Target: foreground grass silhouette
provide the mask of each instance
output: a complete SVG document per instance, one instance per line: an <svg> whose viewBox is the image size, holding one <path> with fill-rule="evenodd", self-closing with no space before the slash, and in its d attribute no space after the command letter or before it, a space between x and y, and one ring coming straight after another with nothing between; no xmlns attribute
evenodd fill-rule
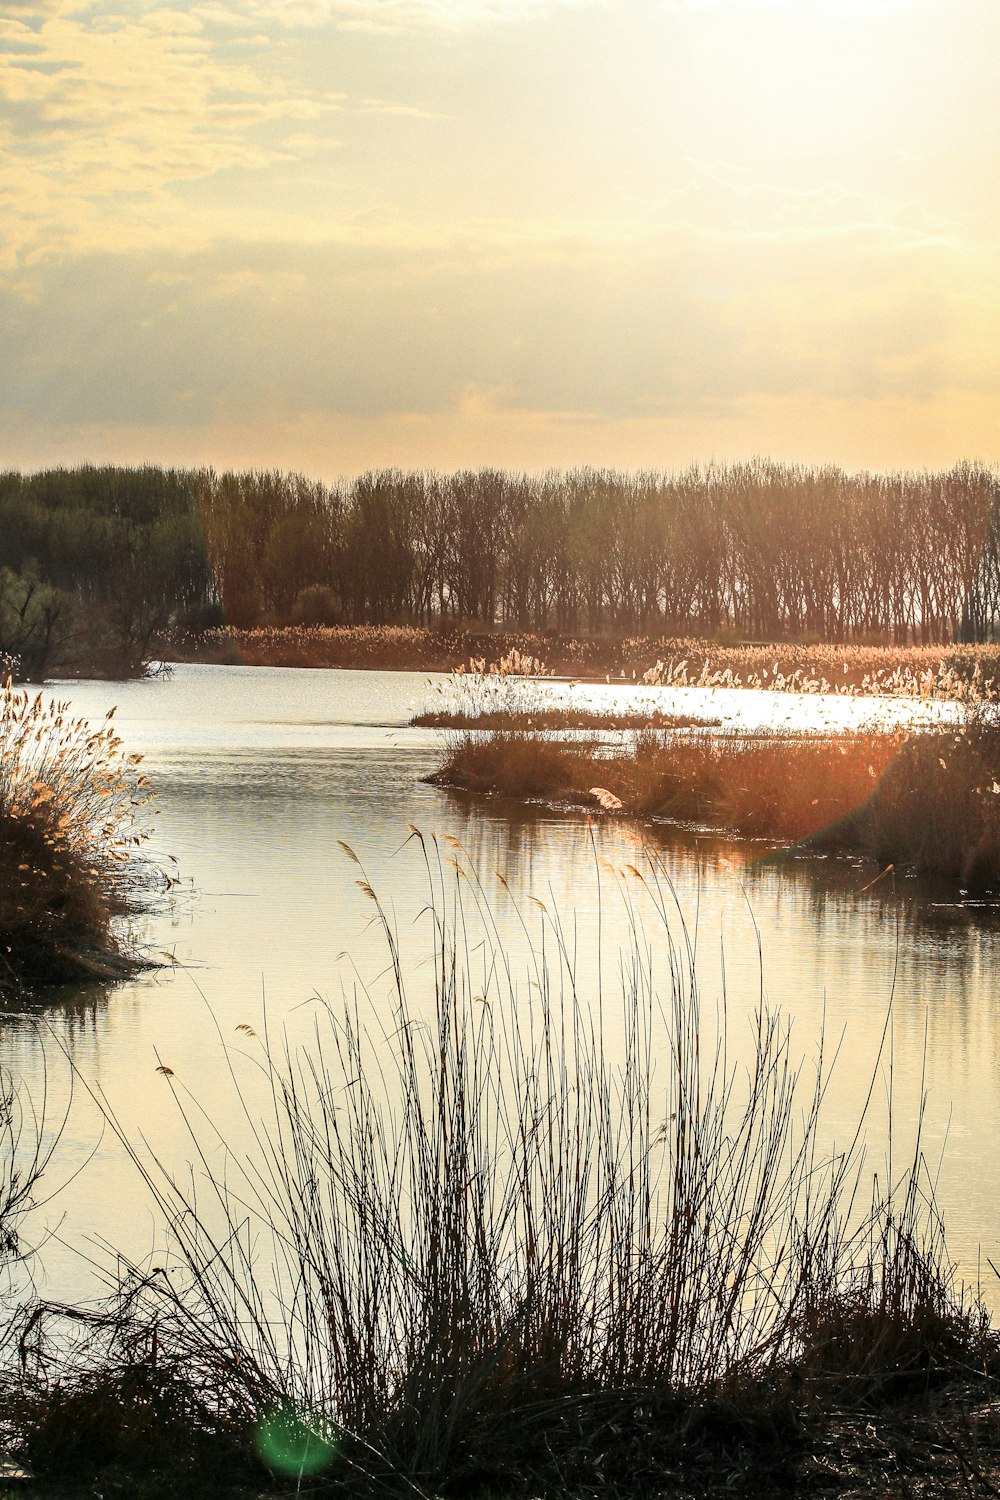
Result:
<svg viewBox="0 0 1000 1500"><path fill-rule="evenodd" d="M159 1068L189 1131L193 1175L174 1175L109 1116L172 1231L172 1254L156 1266L119 1267L115 1299L101 1311L70 1310L74 1352L58 1338L68 1310L37 1305L20 1337L20 1370L1 1411L40 1493L253 1494L263 1486L315 1494L512 1495L829 1493L830 1471L885 1474L885 1445L917 1479L997 1478L1000 1429L983 1416L975 1454L959 1449L962 1425L995 1394L998 1344L983 1307L956 1286L917 1141L905 1169L873 1188L862 1162L862 1128L839 1149L824 1145L822 1118L828 1063L796 1064L788 1026L755 996L738 1001L752 1021L752 1044L737 1063L723 1008L704 1006L665 870L652 851L621 882L632 939L601 971L579 972L558 913L489 900L459 848L413 835L428 891L417 952L405 947L351 850L386 964L368 992L360 979L340 1005L317 1002L306 1042L252 1031L221 1047L219 1080L237 1100L238 1140L219 1134L220 1102L191 1099L180 1066Z"/></svg>

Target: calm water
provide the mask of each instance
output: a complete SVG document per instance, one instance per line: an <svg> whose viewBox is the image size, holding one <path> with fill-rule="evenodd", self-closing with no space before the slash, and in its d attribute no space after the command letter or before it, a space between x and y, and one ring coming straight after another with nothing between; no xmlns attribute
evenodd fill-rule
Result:
<svg viewBox="0 0 1000 1500"><path fill-rule="evenodd" d="M525 951L513 901L539 931L543 918L531 895L560 912L575 949L581 988L596 987L598 914L607 979L629 926L617 870L643 862L640 832L619 821L465 798L421 783L440 757L440 736L405 726L434 690L424 675L181 666L167 680L128 684L78 683L52 690L80 713L99 718L113 705L126 746L141 752L157 794L156 851L176 857L185 884L172 909L147 920L143 936L171 965L120 986L67 995L33 1011L3 1016L0 1059L55 1111L66 1099L71 1059L78 1081L51 1183L61 1190L41 1213L50 1234L40 1259L42 1288L50 1296L75 1299L94 1292L114 1246L140 1256L162 1243L162 1230L131 1167L87 1092L102 1095L126 1129L179 1169L190 1153L167 1082L156 1070L165 1064L205 1113L209 1157L213 1128L233 1140L239 1131L220 1041L241 1043L240 1026L308 1026L312 996L336 999L361 974L377 1008L387 994L384 950L341 840L356 850L414 958L421 950L426 885L411 826L442 838L442 854L474 864L516 955ZM750 1039L748 1023L763 984L769 1002L794 1019L794 1049L812 1057L822 1030L841 1049L827 1098L827 1131L848 1137L871 1079L891 999L896 1150L905 1148L926 1068L927 1144L933 1161L945 1149L939 1189L953 1253L974 1276L979 1252L996 1258L1000 1245L1000 1018L997 971L1000 918L992 903L964 904L951 895L873 880L878 871L842 859L799 859L776 867L754 846L661 827L651 832L694 944L704 997L713 1013L724 982L734 1053ZM662 699L750 726L788 715L791 723L857 723L877 712L906 716L914 707L775 698L768 694L672 693ZM870 1133L872 1161L882 1162L889 1053L880 1066ZM623 880L661 951L664 945L633 876ZM612 702L630 689L573 689ZM413 965L418 990L427 971Z"/></svg>

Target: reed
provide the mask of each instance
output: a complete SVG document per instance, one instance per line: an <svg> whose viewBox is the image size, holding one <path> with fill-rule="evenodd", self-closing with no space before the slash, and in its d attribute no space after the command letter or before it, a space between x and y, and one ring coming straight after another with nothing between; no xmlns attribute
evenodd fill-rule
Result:
<svg viewBox="0 0 1000 1500"><path fill-rule="evenodd" d="M576 730L662 729L716 725L721 721L707 717L699 719L663 708L652 693L637 695L626 711L557 701L544 662L513 651L499 661L488 664L484 658L470 659L467 669L461 668L431 688L429 705L411 719L412 726L506 732Z"/></svg>
<svg viewBox="0 0 1000 1500"><path fill-rule="evenodd" d="M678 735L640 729L612 744L590 740L561 741L555 737L515 731L457 734L450 740L442 766L429 778L436 784L512 796L543 798L630 815L706 825L780 842L801 839L844 819L867 800L898 754L903 740L894 734L877 734L834 740L816 735L718 736L707 733Z"/></svg>
<svg viewBox="0 0 1000 1500"><path fill-rule="evenodd" d="M953 730L912 736L902 740L871 795L842 819L823 830L815 842L858 847L882 861L945 877L972 891L1000 888L1000 715L993 703L982 703L968 712L962 724Z"/></svg>
<svg viewBox="0 0 1000 1500"><path fill-rule="evenodd" d="M698 824L783 844L803 842L816 847L847 849L919 874L943 877L969 890L1000 889L1000 720L992 703L971 708L958 726L915 733L878 732L839 737L774 734L757 736L636 732L613 744L513 730L453 735L432 782L480 793L545 799L637 817Z"/></svg>
<svg viewBox="0 0 1000 1500"><path fill-rule="evenodd" d="M698 640L671 642L671 655L660 658L641 674L644 685L658 687L742 688L780 692L935 699L971 704L997 698L1000 687L1000 653L995 645L943 647L798 643L746 643L730 646Z"/></svg>
<svg viewBox="0 0 1000 1500"><path fill-rule="evenodd" d="M133 1266L109 1315L121 1369L188 1391L192 1424L255 1436L269 1467L301 1482L318 1468L350 1485L362 1478L412 1493L563 1492L619 1481L625 1494L707 1461L720 1446L753 1467L754 1422L773 1428L796 1391L876 1398L888 1385L919 1389L994 1354L984 1312L956 1291L918 1147L904 1172L860 1211L861 1131L842 1150L822 1148L821 1115L828 1068L821 1053L811 1070L796 1063L788 1026L752 996L752 1056L737 1067L724 1021L704 1007L663 864L650 852L622 885L632 929L612 986L576 970L569 934L554 911L513 912L503 928L462 852L414 834L428 886L422 968L410 958L352 851L383 947L389 997L356 986L339 1007L316 1002L314 1033L305 1045L240 1028L249 1058L226 1046L222 1074L239 1090L249 1144L225 1141L174 1070L160 1067L191 1137L192 1178L176 1177L122 1130L120 1136L172 1230L173 1257L155 1271ZM87 1392L94 1372L62 1371L60 1390ZM254 1107L246 1079L263 1081L263 1103ZM881 1331L861 1344L847 1335L864 1327ZM32 1451L54 1453L51 1427ZM618 1035L622 1062L612 1062L609 1040Z"/></svg>
<svg viewBox="0 0 1000 1500"><path fill-rule="evenodd" d="M70 716L67 705L0 686L0 980L44 982L121 973L135 960L115 919L134 913L158 876L138 855L147 832L144 816L150 793L136 756L124 753L110 716L98 729Z"/></svg>
<svg viewBox="0 0 1000 1500"><path fill-rule="evenodd" d="M166 660L203 660L256 665L454 672L460 662L464 671L517 655L544 665L548 673L598 681L628 681L651 687L727 687L816 694L908 697L971 701L1000 693L1000 648L996 644L947 646L840 644L794 641L728 643L705 636L546 634L484 629L473 631L448 623L440 628L401 626L319 626L215 627L198 631L168 630L157 638L155 652Z"/></svg>

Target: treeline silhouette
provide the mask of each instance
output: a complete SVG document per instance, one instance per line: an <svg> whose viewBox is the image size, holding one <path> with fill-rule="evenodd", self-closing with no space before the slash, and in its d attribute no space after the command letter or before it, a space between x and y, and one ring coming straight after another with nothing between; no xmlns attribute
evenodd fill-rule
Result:
<svg viewBox="0 0 1000 1500"><path fill-rule="evenodd" d="M0 649L21 658L28 673L72 643L128 661L141 655L157 631L222 624L476 623L537 631L692 635L732 631L754 640L806 635L837 642L861 639L931 643L991 636L1000 612L1000 536L997 521L998 474L967 462L945 472L879 475L756 461L669 473L582 469L536 477L490 469L450 474L381 470L331 487L296 474L83 466L31 474L0 473Z"/></svg>

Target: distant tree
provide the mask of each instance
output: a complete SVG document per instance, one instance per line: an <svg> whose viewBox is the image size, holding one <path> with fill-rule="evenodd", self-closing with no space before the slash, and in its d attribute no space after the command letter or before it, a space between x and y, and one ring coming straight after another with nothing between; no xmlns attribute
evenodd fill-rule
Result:
<svg viewBox="0 0 1000 1500"><path fill-rule="evenodd" d="M18 574L6 567L0 570L0 655L14 662L14 680L34 682L43 681L54 658L65 646L71 627L71 603L65 596L30 573Z"/></svg>

